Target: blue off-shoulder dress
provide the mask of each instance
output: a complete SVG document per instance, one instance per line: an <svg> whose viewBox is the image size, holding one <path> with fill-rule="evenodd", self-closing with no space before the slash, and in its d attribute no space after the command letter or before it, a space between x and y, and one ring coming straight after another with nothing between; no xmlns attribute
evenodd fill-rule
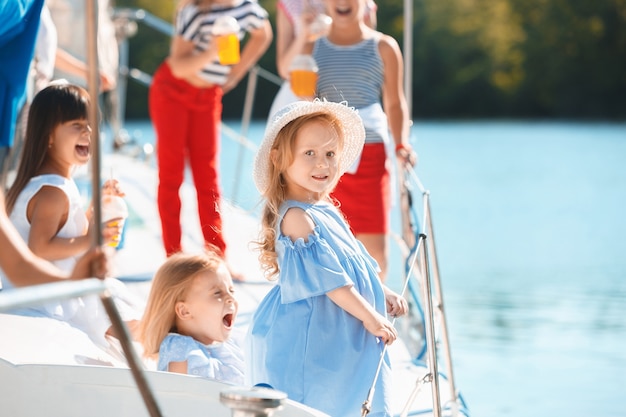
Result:
<svg viewBox="0 0 626 417"><path fill-rule="evenodd" d="M353 286L381 315L386 316L386 307L383 289L377 274L377 264L351 232L342 216L332 204L324 202L308 204L288 200L281 207L276 246L280 271L278 283L260 303L248 331L249 376L253 384L266 383L279 390L287 393L289 398L324 412L333 417L361 416L361 405L367 398L384 346L383 342L366 330L360 321L335 304L325 293L344 286ZM302 208L315 222L314 232L306 240L298 239L295 243L280 233L280 222L287 211L294 207ZM391 375L389 359L386 354L377 383L370 416L390 416L388 403Z"/></svg>
<svg viewBox="0 0 626 417"><path fill-rule="evenodd" d="M210 345L204 345L191 337L170 332L164 339L160 345L157 371L167 371L170 362L180 362L187 361L187 374L195 375L241 386L244 382L244 366L243 351L230 338L224 342Z"/></svg>

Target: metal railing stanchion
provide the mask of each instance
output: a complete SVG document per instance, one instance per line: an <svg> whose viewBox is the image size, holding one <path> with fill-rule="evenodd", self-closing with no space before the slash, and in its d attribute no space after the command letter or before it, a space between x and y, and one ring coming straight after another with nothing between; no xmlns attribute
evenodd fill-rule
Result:
<svg viewBox="0 0 626 417"><path fill-rule="evenodd" d="M450 397L452 400L452 417L457 417L459 408L458 394L456 389L452 361L447 321L445 313L442 288L441 283L438 260L436 249L432 215L430 200L428 200L427 207L428 213L426 225L427 231L430 237L432 249L431 254L431 268L433 272L433 282L434 290L437 301L436 309L440 312L441 318L441 342L444 356L443 357L447 373L450 392Z"/></svg>
<svg viewBox="0 0 626 417"><path fill-rule="evenodd" d="M456 388L452 360L448 327L444 306L440 270L438 261L429 191L424 188L419 178L412 167L406 166L406 171L410 180L404 186L409 192L412 186L416 187L422 192L423 208L423 218L421 222L415 221L415 224L420 223L422 227L421 231L414 232L418 237L418 244L423 239L423 251L417 261L420 273L412 276L407 272L406 279L416 279L421 289L424 307L426 349L428 356L428 361L430 372L435 372L430 364L437 364L437 344L439 346L449 385L450 403L448 409L453 417L457 417L463 404ZM433 381L433 397L439 398L438 403L441 408L438 378ZM440 319L439 325L441 332L437 338L434 333L436 316ZM412 214L417 217L416 213L411 206ZM413 399L418 393L412 393ZM427 237L430 242L426 243Z"/></svg>
<svg viewBox="0 0 626 417"><path fill-rule="evenodd" d="M249 125L251 120L258 76L258 73L255 66L249 72L242 118L240 137L240 142L236 165L235 172L238 173L242 172L243 159L245 154L245 147L243 143L248 134ZM239 183L242 175L237 175L234 182L232 196L232 201L236 203L239 190Z"/></svg>
<svg viewBox="0 0 626 417"><path fill-rule="evenodd" d="M440 391L439 388L438 367L434 323L434 311L432 301L431 283L429 261L427 236L422 232L419 237L424 243L424 249L421 255L422 265L424 309L425 320L426 324L425 328L428 360L427 363L428 370L432 377L432 387L433 417L441 417Z"/></svg>

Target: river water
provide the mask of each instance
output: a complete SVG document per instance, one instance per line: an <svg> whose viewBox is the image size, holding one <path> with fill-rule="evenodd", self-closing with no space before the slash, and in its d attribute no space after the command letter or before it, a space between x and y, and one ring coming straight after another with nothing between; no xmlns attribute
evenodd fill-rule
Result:
<svg viewBox="0 0 626 417"><path fill-rule="evenodd" d="M626 133L626 124L537 122L416 122L412 130L412 142L420 154L416 171L425 187L430 191L445 304L448 321L456 382L473 417L626 416ZM239 154L237 145L224 139L221 165L223 194L248 209L258 208L258 196L251 180L252 151ZM128 131L144 143L155 140L148 122L128 122ZM249 130L250 141L259 144L263 135L264 123L254 122ZM237 131L238 123L226 122Z"/></svg>

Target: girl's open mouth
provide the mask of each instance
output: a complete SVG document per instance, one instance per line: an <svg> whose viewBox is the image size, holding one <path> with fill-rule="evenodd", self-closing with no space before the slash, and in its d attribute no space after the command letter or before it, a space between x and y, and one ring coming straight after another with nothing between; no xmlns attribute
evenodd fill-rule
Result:
<svg viewBox="0 0 626 417"><path fill-rule="evenodd" d="M234 320L234 314L230 313L228 314L226 314L223 318L223 323L225 327L229 329L232 328Z"/></svg>
<svg viewBox="0 0 626 417"><path fill-rule="evenodd" d="M90 146L88 145L76 145L76 147L75 147L78 154L85 157L89 156L90 152Z"/></svg>
<svg viewBox="0 0 626 417"><path fill-rule="evenodd" d="M341 16L344 15L349 15L351 12L351 8L349 7L347 8L336 8L335 10L336 14Z"/></svg>

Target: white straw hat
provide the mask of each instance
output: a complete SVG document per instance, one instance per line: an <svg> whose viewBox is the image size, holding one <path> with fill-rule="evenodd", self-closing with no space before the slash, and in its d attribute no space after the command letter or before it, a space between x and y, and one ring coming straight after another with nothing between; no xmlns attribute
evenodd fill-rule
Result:
<svg viewBox="0 0 626 417"><path fill-rule="evenodd" d="M269 184L270 152L278 133L290 122L302 116L313 113L321 112L333 114L340 120L344 135L344 142L343 149L339 157L339 176L346 172L359 156L363 148L365 137L365 129L357 110L348 106L347 102L337 103L316 99L312 101L298 101L290 104L279 110L273 118L271 123L267 126L264 138L255 157L253 169L253 179L258 190L263 195Z"/></svg>

